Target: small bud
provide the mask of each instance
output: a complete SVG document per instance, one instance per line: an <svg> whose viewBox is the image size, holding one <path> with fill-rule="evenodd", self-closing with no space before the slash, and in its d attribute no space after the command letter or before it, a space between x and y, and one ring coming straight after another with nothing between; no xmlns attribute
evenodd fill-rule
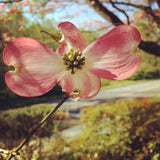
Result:
<svg viewBox="0 0 160 160"><path fill-rule="evenodd" d="M69 52L70 52L71 56L72 55L74 54L74 50L71 48Z"/></svg>
<svg viewBox="0 0 160 160"><path fill-rule="evenodd" d="M63 63L65 65L69 64L68 63L68 62L64 60Z"/></svg>
<svg viewBox="0 0 160 160"><path fill-rule="evenodd" d="M78 63L78 61L74 61L74 63L72 64L77 65Z"/></svg>
<svg viewBox="0 0 160 160"><path fill-rule="evenodd" d="M67 60L67 65L72 65L72 62L68 61Z"/></svg>
<svg viewBox="0 0 160 160"><path fill-rule="evenodd" d="M66 57L67 55L67 53L63 53L65 54L62 56Z"/></svg>
<svg viewBox="0 0 160 160"><path fill-rule="evenodd" d="M69 55L68 57L70 61L74 61L74 56L73 55Z"/></svg>
<svg viewBox="0 0 160 160"><path fill-rule="evenodd" d="M75 66L79 69L82 70L83 66L82 68L82 65L77 65L79 66Z"/></svg>
<svg viewBox="0 0 160 160"><path fill-rule="evenodd" d="M74 72L75 72L79 69L77 67L74 67Z"/></svg>
<svg viewBox="0 0 160 160"><path fill-rule="evenodd" d="M80 56L82 56L82 52L80 50L78 54Z"/></svg>
<svg viewBox="0 0 160 160"><path fill-rule="evenodd" d="M84 65L85 63L83 60L80 64L80 65Z"/></svg>
<svg viewBox="0 0 160 160"><path fill-rule="evenodd" d="M82 57L81 60L84 61L85 59L85 57Z"/></svg>
<svg viewBox="0 0 160 160"><path fill-rule="evenodd" d="M66 52L63 57L63 60L68 60L68 56Z"/></svg>
<svg viewBox="0 0 160 160"><path fill-rule="evenodd" d="M82 57L78 56L75 58L79 61L82 59L80 58Z"/></svg>

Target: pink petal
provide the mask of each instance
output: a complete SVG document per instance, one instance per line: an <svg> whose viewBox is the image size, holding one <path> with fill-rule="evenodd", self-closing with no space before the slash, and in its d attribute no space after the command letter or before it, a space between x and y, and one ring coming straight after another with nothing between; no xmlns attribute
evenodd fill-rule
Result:
<svg viewBox="0 0 160 160"><path fill-rule="evenodd" d="M135 27L128 25L122 25L117 27L116 27L109 32L98 39L91 44L84 50L84 54L89 60L90 65L93 73L100 77L112 80L120 80L125 79L133 75L139 68L141 64L141 58L134 52L136 52L136 48L140 42L141 41L141 37L139 32Z"/></svg>
<svg viewBox="0 0 160 160"><path fill-rule="evenodd" d="M68 49L72 48L73 49L78 50L78 49L82 51L86 48L87 45L85 39L81 33L72 23L68 22L63 22L59 24L58 27L59 31L61 32L63 36L61 41L62 43L66 43L68 45Z"/></svg>
<svg viewBox="0 0 160 160"><path fill-rule="evenodd" d="M21 96L30 97L42 95L52 89L56 84L61 75L60 75L64 69L62 63L61 59L50 49L49 48L38 41L30 38L17 38L7 45L3 53L3 58L5 63L10 66L14 66L15 67L15 71L11 71L7 72L5 78L7 86L15 93Z"/></svg>
<svg viewBox="0 0 160 160"><path fill-rule="evenodd" d="M98 94L99 91L101 86L101 83L99 78L90 72L86 70L81 70L83 71L78 71L73 75L72 75L69 73L64 76L60 82L60 84L64 92L71 93L75 91L79 91L80 93L80 97L83 99L88 99L93 97Z"/></svg>
<svg viewBox="0 0 160 160"><path fill-rule="evenodd" d="M56 53L61 56L63 56L63 54L68 52L69 50L69 49L66 43L62 42L60 47L56 50Z"/></svg>
<svg viewBox="0 0 160 160"><path fill-rule="evenodd" d="M123 60L119 60L123 65L115 65L115 63L110 63L110 66L107 66L106 64L106 70L105 67L105 66L101 65L105 63L106 63L106 60L100 62L103 63L101 64L96 64L97 67L95 68L103 68L105 69L93 69L91 72L95 74L100 77L111 80L121 80L126 79L130 77L137 72L141 64L141 59L138 55L134 57L133 55L130 55L130 57L133 57L132 60L128 59L127 58ZM118 63L118 59L117 62Z"/></svg>

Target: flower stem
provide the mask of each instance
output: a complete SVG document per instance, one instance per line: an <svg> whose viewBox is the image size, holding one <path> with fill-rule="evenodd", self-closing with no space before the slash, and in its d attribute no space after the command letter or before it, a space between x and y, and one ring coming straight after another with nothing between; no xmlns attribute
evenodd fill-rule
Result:
<svg viewBox="0 0 160 160"><path fill-rule="evenodd" d="M33 128L31 132L29 134L19 145L19 146L14 149L15 150L10 151L10 153L7 159L7 160L11 160L13 156L14 158L16 152L18 156L19 153L18 153L21 148L26 144L33 135L42 125L43 124L53 115L64 102L69 98L69 94L66 94L63 98L57 105L54 109L49 112L38 124L35 128Z"/></svg>

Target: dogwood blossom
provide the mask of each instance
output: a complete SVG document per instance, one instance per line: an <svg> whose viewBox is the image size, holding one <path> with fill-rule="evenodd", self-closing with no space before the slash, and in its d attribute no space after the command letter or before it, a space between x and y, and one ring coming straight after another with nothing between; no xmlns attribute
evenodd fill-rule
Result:
<svg viewBox="0 0 160 160"><path fill-rule="evenodd" d="M5 74L5 80L8 87L15 93L21 96L27 97L31 97L43 95L50 90L59 82L63 91L81 98L84 99L88 99L94 97L99 92L101 85L100 77L111 80L120 80L128 78L137 72L141 64L141 57L135 52L141 40L140 32L134 27L130 25L121 25L114 28L87 46L86 42L81 32L71 22L63 22L58 25L58 29L62 35L62 37L60 41L61 45L56 51L53 51L42 43L34 39L24 37L15 39L6 46L3 53L3 59L5 64L14 68Z"/></svg>

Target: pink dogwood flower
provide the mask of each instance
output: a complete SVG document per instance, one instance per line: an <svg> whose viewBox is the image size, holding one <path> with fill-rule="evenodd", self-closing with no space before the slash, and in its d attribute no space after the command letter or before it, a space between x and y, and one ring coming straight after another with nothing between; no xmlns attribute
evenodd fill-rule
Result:
<svg viewBox="0 0 160 160"><path fill-rule="evenodd" d="M96 40L88 46L81 32L70 22L63 22L58 25L59 30L62 35L62 39L60 41L61 45L55 52L40 42L34 39L22 37L23 38L18 38L9 43L4 50L3 55L3 59L6 65L11 66L14 68L6 73L5 80L8 87L15 93L21 96L28 97L32 97L42 95L51 90L59 81L63 91L73 95L77 93L77 96L83 99L88 99L94 97L99 92L101 85L100 77L111 80L120 80L125 79L133 75L139 68L141 64L141 57L136 53L136 49L141 40L140 32L135 27L128 25L121 25L116 27Z"/></svg>

